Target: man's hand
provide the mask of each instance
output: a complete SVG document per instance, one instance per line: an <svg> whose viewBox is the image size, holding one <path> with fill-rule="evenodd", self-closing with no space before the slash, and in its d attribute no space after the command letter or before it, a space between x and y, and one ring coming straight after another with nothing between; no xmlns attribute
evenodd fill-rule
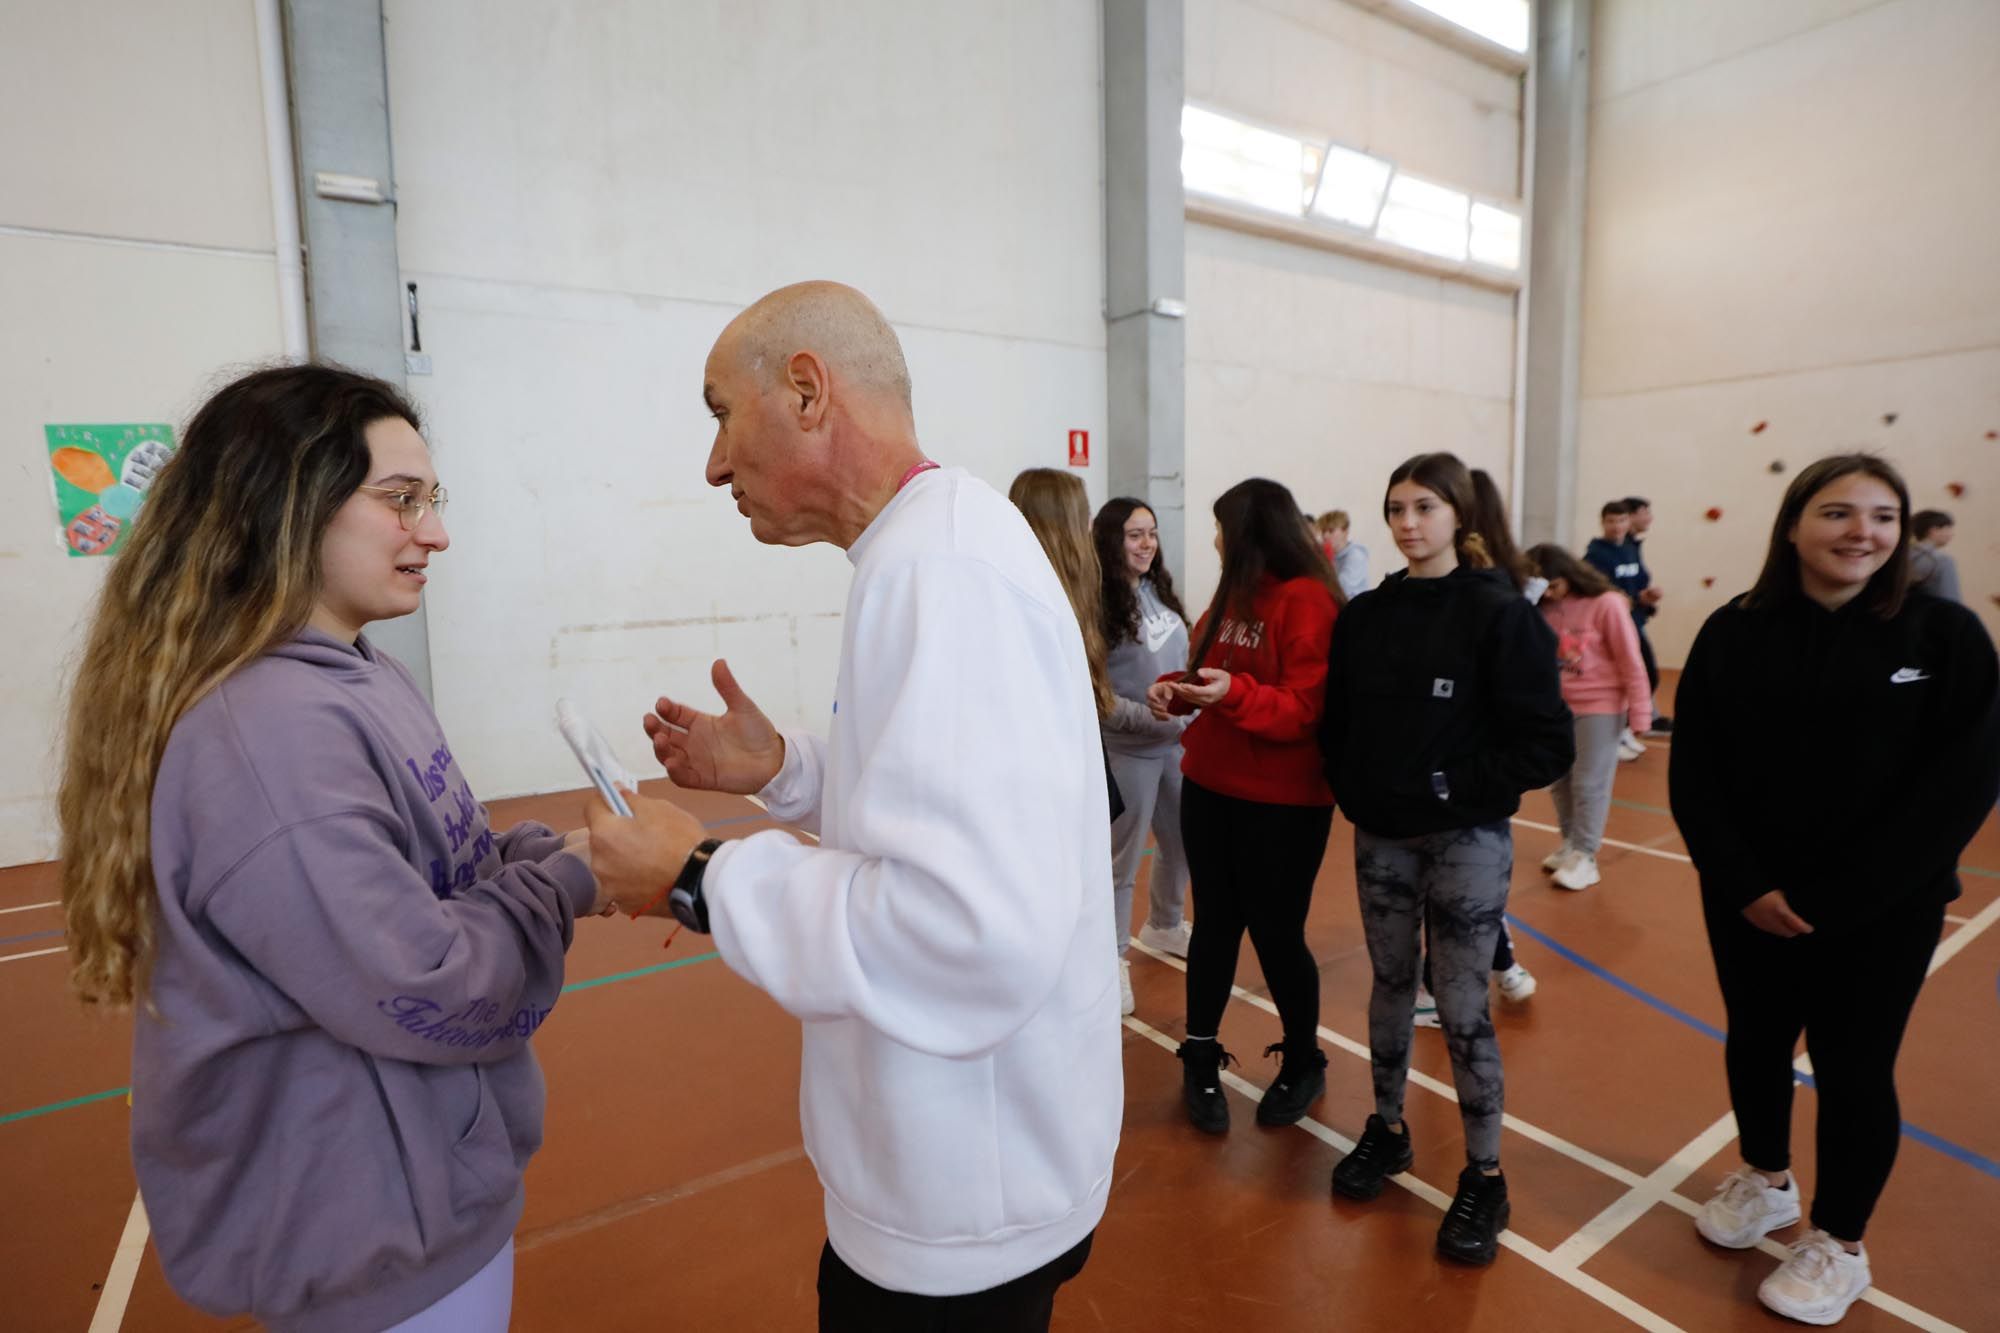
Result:
<svg viewBox="0 0 2000 1333"><path fill-rule="evenodd" d="M624 914L667 916L666 893L705 834L698 818L670 801L649 799L628 792L626 798L634 813L631 819L615 814L598 798L587 809L589 824L588 856L599 885L600 898L607 896Z"/></svg>
<svg viewBox="0 0 2000 1333"><path fill-rule="evenodd" d="M713 663L712 682L726 709L721 715L700 712L688 705L662 696L643 723L657 758L676 785L693 790L714 790L748 795L758 792L779 773L786 753L783 738L735 680L725 660Z"/></svg>
<svg viewBox="0 0 2000 1333"><path fill-rule="evenodd" d="M1639 594L1640 603L1648 607L1657 606L1663 597L1663 591L1655 587L1648 587Z"/></svg>
<svg viewBox="0 0 2000 1333"><path fill-rule="evenodd" d="M1232 680L1231 673L1215 668L1202 668L1197 672L1192 672L1172 685L1182 700L1198 708L1208 707L1221 701L1229 691Z"/></svg>
<svg viewBox="0 0 2000 1333"><path fill-rule="evenodd" d="M1754 926L1768 933L1786 938L1813 933L1813 927L1791 909L1782 891L1774 890L1756 899L1743 909L1742 914Z"/></svg>

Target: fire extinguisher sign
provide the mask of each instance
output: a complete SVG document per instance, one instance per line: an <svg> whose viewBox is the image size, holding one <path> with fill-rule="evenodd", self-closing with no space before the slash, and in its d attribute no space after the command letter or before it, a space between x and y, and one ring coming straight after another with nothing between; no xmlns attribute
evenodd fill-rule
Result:
<svg viewBox="0 0 2000 1333"><path fill-rule="evenodd" d="M1068 462L1070 466L1084 467L1089 465L1089 434L1087 430L1069 430L1068 435Z"/></svg>

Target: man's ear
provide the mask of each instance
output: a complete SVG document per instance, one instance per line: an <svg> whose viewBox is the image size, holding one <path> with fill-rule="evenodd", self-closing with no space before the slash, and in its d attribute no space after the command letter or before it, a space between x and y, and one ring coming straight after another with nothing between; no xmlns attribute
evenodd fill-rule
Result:
<svg viewBox="0 0 2000 1333"><path fill-rule="evenodd" d="M789 393L799 400L795 409L797 422L801 429L808 432L816 431L823 422L830 402L831 379L827 366L817 354L809 351L801 351L793 354L786 364L786 386Z"/></svg>

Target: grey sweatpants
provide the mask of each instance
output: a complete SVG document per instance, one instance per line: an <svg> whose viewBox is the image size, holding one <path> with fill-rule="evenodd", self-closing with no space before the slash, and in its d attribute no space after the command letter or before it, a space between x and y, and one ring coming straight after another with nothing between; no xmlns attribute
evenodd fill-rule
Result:
<svg viewBox="0 0 2000 1333"><path fill-rule="evenodd" d="M1555 783L1551 789L1565 845L1594 857L1601 844L1618 763L1618 742L1626 721L1625 713L1575 715L1575 760L1571 771Z"/></svg>
<svg viewBox="0 0 2000 1333"><path fill-rule="evenodd" d="M1164 929L1178 925L1182 919L1189 875L1181 832L1182 750L1178 744L1152 755L1130 755L1108 750L1111 772L1126 806L1123 815L1111 825L1116 947L1120 957L1128 951L1137 868L1144 851L1149 827L1157 839L1158 851L1150 878L1149 924Z"/></svg>
<svg viewBox="0 0 2000 1333"><path fill-rule="evenodd" d="M1371 1058L1377 1114L1392 1125L1402 1120L1423 923L1428 917L1433 991L1453 1070L1470 1164L1481 1169L1498 1168L1504 1093L1501 1057L1488 1009L1489 968L1507 904L1513 853L1510 824L1503 822L1404 839L1384 838L1356 829L1356 871L1363 928L1374 974L1369 1013Z"/></svg>

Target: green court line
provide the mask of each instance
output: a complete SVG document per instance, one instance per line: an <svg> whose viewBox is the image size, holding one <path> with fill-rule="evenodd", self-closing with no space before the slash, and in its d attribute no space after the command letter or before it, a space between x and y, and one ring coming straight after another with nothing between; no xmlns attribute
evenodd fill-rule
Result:
<svg viewBox="0 0 2000 1333"><path fill-rule="evenodd" d="M671 961L629 971L569 984L562 989L563 994L620 982L718 959L720 953L712 952Z"/></svg>
<svg viewBox="0 0 2000 1333"><path fill-rule="evenodd" d="M129 1087L121 1087L7 1114L0 1116L0 1125L37 1117L125 1095L130 1091Z"/></svg>
<svg viewBox="0 0 2000 1333"><path fill-rule="evenodd" d="M1611 797L1609 803L1615 806L1639 811L1671 817L1671 811L1667 808L1628 800L1623 798Z"/></svg>
<svg viewBox="0 0 2000 1333"><path fill-rule="evenodd" d="M569 984L562 988L562 994L625 981L719 959L719 952L711 952ZM129 1087L117 1088L6 1114L0 1116L0 1126L126 1095L131 1091Z"/></svg>
<svg viewBox="0 0 2000 1333"><path fill-rule="evenodd" d="M2000 880L2000 871L1991 870L1967 866L1956 867L1959 873L1972 875L1984 878Z"/></svg>

